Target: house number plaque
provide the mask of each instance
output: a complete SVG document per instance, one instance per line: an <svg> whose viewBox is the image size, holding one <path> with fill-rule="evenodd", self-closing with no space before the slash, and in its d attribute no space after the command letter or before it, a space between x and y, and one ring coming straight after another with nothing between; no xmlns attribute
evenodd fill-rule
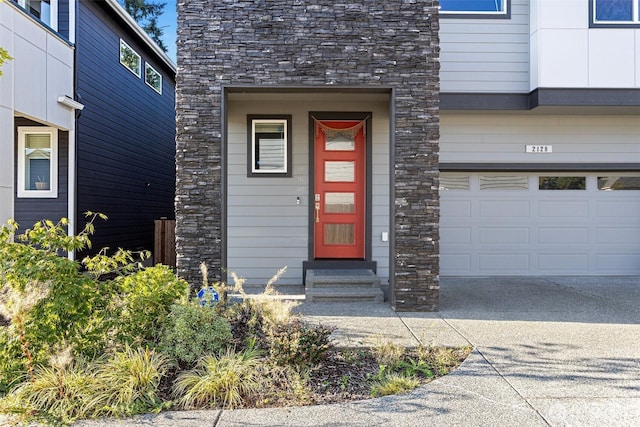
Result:
<svg viewBox="0 0 640 427"><path fill-rule="evenodd" d="M527 153L544 154L548 153L552 153L552 145L526 145L525 152Z"/></svg>

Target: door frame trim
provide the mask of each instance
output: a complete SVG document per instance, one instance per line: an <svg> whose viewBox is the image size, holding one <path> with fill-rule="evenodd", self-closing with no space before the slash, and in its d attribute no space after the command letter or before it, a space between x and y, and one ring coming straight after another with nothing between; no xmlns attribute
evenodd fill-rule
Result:
<svg viewBox="0 0 640 427"><path fill-rule="evenodd" d="M313 118L320 120L348 120L361 121L370 116L365 125L366 132L365 139L365 239L365 256L364 260L371 261L372 257L372 185L372 123L373 117L372 112L342 112L320 111L313 111L308 114L309 130L309 137L308 141L309 153L309 163L308 216L308 259L314 261L315 257L314 251L315 243L314 203L315 165L315 123Z"/></svg>

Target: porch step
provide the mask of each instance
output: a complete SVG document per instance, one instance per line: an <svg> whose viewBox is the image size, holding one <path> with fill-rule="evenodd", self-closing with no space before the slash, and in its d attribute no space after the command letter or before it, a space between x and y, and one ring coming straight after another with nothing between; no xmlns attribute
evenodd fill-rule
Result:
<svg viewBox="0 0 640 427"><path fill-rule="evenodd" d="M311 302L325 302L329 301L344 302L353 302L362 301L383 303L384 299L384 295L380 287L380 281L376 274L371 270L367 269L309 269L306 274L305 296L306 301Z"/></svg>

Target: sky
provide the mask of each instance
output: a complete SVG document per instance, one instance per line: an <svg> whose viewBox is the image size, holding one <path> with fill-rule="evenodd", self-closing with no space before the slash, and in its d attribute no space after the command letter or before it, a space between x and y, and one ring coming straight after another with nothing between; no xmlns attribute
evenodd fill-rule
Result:
<svg viewBox="0 0 640 427"><path fill-rule="evenodd" d="M176 31L177 23L176 4L176 0L160 0L166 4L163 15L159 19L159 25L162 29L164 33L162 39L168 49L167 54L172 61L176 62L176 38L177 36Z"/></svg>

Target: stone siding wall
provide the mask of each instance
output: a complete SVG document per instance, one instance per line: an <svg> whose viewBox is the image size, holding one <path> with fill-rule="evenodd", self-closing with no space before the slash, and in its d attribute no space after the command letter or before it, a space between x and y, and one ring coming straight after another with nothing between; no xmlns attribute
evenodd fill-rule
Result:
<svg viewBox="0 0 640 427"><path fill-rule="evenodd" d="M439 57L437 0L420 1L402 0L374 2L370 0L339 2L332 0L261 0L255 1L219 0L178 0L177 152L176 232L178 273L196 285L200 280L199 265L202 260L208 264L212 280L221 277L222 183L223 164L222 147L223 122L222 107L224 86L324 88L348 87L375 88L393 88L395 115L395 258L392 262L395 266L393 305L397 310L433 310L437 308L438 290L438 221Z"/></svg>

